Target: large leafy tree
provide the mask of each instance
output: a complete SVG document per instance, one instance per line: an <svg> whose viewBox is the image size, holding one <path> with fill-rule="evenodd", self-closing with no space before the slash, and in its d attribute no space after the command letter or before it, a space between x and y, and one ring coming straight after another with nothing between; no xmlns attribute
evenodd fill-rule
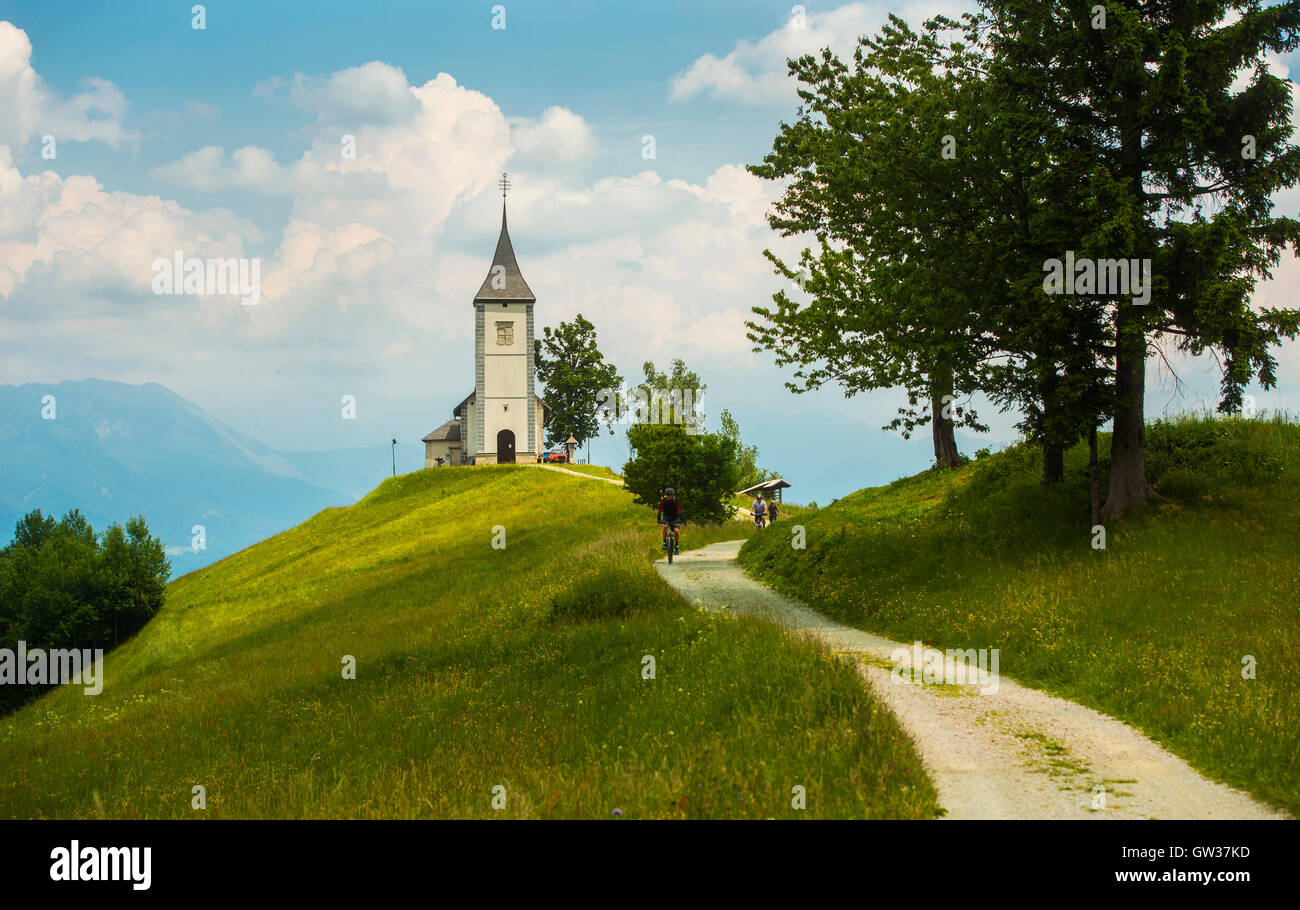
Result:
<svg viewBox="0 0 1300 910"><path fill-rule="evenodd" d="M949 463L939 405L951 376L954 393L978 390L1025 415L1020 428L1044 445L1044 481L1060 479L1063 449L1106 419L1115 420L1107 516L1116 516L1152 496L1143 468L1143 394L1147 353L1168 343L1194 354L1213 349L1223 365L1223 411L1237 408L1247 382L1275 383L1272 346L1298 332L1295 310L1253 310L1249 295L1296 237L1296 222L1271 216L1271 194L1297 181L1296 152L1290 144L1290 88L1263 67L1263 54L1294 48L1298 4L1113 2L1098 3L988 2L985 13L958 24L936 18L919 35L895 18L875 39L863 39L850 68L828 53L791 62L791 70L805 85L799 121L783 129L758 174L790 182L771 222L778 231L815 233L821 251L805 250L799 273L770 254L780 273L804 279L806 306L778 293L775 310L758 309L750 338L799 368L804 389L835 380L849 391L903 385L914 408L899 417L907 430L925 419L914 406L929 397L938 462ZM1147 303L1128 295L1048 296L1043 293L1043 267L1071 250L1079 259L1152 260L1152 297ZM932 154L936 142L947 142L949 155Z"/></svg>
<svg viewBox="0 0 1300 910"><path fill-rule="evenodd" d="M813 235L818 248L805 249L797 265L766 251L777 272L801 286L799 292L778 291L773 308L755 307L749 337L759 348L774 351L778 365L796 365L792 390L799 393L834 382L851 395L861 391L903 386L909 401L889 427L908 433L930 423L936 461L945 467L959 464L954 426L980 427L976 413L959 403L980 387L990 343L987 299L1001 290L979 279L978 264L989 261L982 213L972 209L968 198L969 136L980 120L971 113L980 72L969 48L942 43L939 32L953 23L939 19L921 35L893 16L879 36L862 38L850 66L828 51L790 61L790 72L801 82L799 119L782 127L763 163L749 168L760 177L788 182L783 196L769 216L769 224L782 235Z"/></svg>
<svg viewBox="0 0 1300 910"><path fill-rule="evenodd" d="M961 115L969 124L962 201L979 215L981 246L965 259L970 277L992 289L979 314L989 342L981 390L1003 408L1020 412L1019 430L1042 446L1044 484L1063 479L1065 449L1085 435L1095 436L1095 428L1108 415L1106 397L1108 328L1103 302L1091 296L1055 296L1045 300L1043 266L1069 248L1087 256L1107 238L1108 210L1089 178L1089 162L1074 144L1044 141L1051 131L1051 115L1030 94L1011 92L991 77L990 20L983 15L966 17L964 33L973 52L956 64L973 67L966 85L971 89Z"/></svg>
<svg viewBox="0 0 1300 910"><path fill-rule="evenodd" d="M754 308L763 321L751 323L751 339L777 353L778 364L798 364L796 392L835 380L849 392L903 386L909 403L889 426L907 433L929 422L938 465L959 464L953 427L984 429L966 403L977 390L1024 415L1019 428L1043 446L1045 483L1062 479L1064 450L1097 421L1099 372L1093 342L1103 334L1096 305L1086 300L1043 307L1041 263L1077 232L1087 184L1080 155L1042 142L1045 114L1002 91L988 77L987 19L968 15L960 22L936 16L918 32L894 16L877 36L861 38L850 67L829 52L791 62L791 70L805 85L799 122L783 127L770 156L753 172L790 183L770 222L782 233L813 232L821 249L804 251L799 273L768 252L780 273L800 281L808 303L779 292L776 309Z"/></svg>
<svg viewBox="0 0 1300 910"><path fill-rule="evenodd" d="M1096 302L1107 332L1083 338L1084 358L1100 356L1108 362L1106 410L1114 416L1109 490L1102 516L1115 517L1153 497L1144 469L1144 393L1147 356L1168 344L1194 354L1214 350L1222 365L1220 410L1236 411L1249 381L1271 388L1277 377L1271 347L1300 330L1300 312L1254 308L1249 300L1259 278L1268 276L1286 249L1300 238L1300 223L1272 215L1271 195L1300 178L1300 154L1291 143L1291 87L1265 67L1265 54L1295 49L1300 21L1300 1L1266 6L1257 2L1040 2L1036 0L985 0L991 23L989 76L1005 98L1015 98L1041 128L1043 147L1067 155L1087 173L1088 206L1073 209L1081 224L1075 248L1099 257L1152 261L1151 298L1146 304L1126 295Z"/></svg>
<svg viewBox="0 0 1300 910"><path fill-rule="evenodd" d="M909 401L889 427L909 432L929 422L938 465L958 464L954 426L982 429L975 412L958 404L980 390L1001 406L1020 410L1025 436L1043 443L1045 483L1062 479L1064 450L1097 421L1099 368L1093 349L1102 332L1096 302L1075 300L1043 307L1041 263L1079 229L1078 212L1086 208L1087 183L1082 160L1069 148L1044 144L1044 114L989 81L986 18L968 15L961 23L938 16L917 32L896 17L875 37L862 38L850 66L828 53L791 62L791 70L805 85L800 121L783 129L766 161L754 172L791 181L770 223L783 233L814 232L821 249L804 251L799 273L769 253L779 272L800 281L808 303L779 292L776 309L754 308L763 321L750 324L752 340L776 352L779 364L798 364L796 392L836 380L849 392L903 386Z"/></svg>
<svg viewBox="0 0 1300 910"><path fill-rule="evenodd" d="M607 363L597 344L595 326L579 313L572 322L562 322L555 328L545 327L542 338L536 339L534 355L538 379L544 384L546 400L551 409L546 432L547 446L562 444L572 435L580 445L598 434L602 423L613 433L613 416L601 405L608 391L616 390L622 380L614 365Z"/></svg>

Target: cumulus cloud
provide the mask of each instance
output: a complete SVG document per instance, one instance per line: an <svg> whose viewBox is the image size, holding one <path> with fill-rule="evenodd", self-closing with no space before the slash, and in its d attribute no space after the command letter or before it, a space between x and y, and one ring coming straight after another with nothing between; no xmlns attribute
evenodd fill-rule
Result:
<svg viewBox="0 0 1300 910"><path fill-rule="evenodd" d="M752 305L770 302L778 282L761 253L766 246L791 255L795 241L772 236L761 216L776 190L736 165L722 165L701 185L681 180L664 180L651 170L629 178L603 178L587 189L547 195L511 213L512 235L526 276L539 296L538 308L548 323L570 319L579 311L596 324L604 347L616 362L634 368L644 359L680 356L739 367L755 363L742 327ZM541 239L536 226L561 225L572 241L538 257L527 249Z"/></svg>
<svg viewBox="0 0 1300 910"><path fill-rule="evenodd" d="M47 301L39 312L11 306L6 312L13 317L32 318L53 315L73 299L124 301L151 293L152 263L181 249L191 256L240 257L247 244L258 239L255 227L224 209L195 214L173 201L121 192L107 192L92 176L61 177L52 171L23 176L13 165L8 148L0 147L0 293L0 304L24 283L27 298Z"/></svg>
<svg viewBox="0 0 1300 910"><path fill-rule="evenodd" d="M40 80L30 63L32 47L26 33L8 22L0 21L0 144L21 148L33 134L40 120L45 101L45 93Z"/></svg>
<svg viewBox="0 0 1300 910"><path fill-rule="evenodd" d="M707 52L670 81L670 99L683 102L703 94L715 99L751 105L786 105L796 100L794 83L788 74L787 60L807 54L816 54L828 47L843 59L851 55L860 35L875 33L887 21L890 11L915 24L937 14L957 15L972 8L974 4L931 0L913 0L899 8L897 4L853 2L822 13L809 11L799 14L792 11L784 23L756 42L741 40L723 57Z"/></svg>
<svg viewBox="0 0 1300 910"><path fill-rule="evenodd" d="M291 105L317 114L319 122L355 126L366 124L393 124L408 121L417 111L419 104L402 69L380 61L371 61L360 66L352 67L324 76L314 77L298 73L290 81L275 77L258 84L254 92L265 97L281 98Z"/></svg>
<svg viewBox="0 0 1300 910"><path fill-rule="evenodd" d="M240 148L227 157L224 148L216 146L205 146L177 160L155 168L152 172L153 176L183 187L212 191L229 188L238 188L259 191L289 191L284 185L284 172L267 150L254 146Z"/></svg>
<svg viewBox="0 0 1300 910"><path fill-rule="evenodd" d="M280 164L267 149L251 145L229 153L219 146L204 147L155 169L153 175L176 185L208 191L234 189L293 197L295 221L315 223L332 230L357 219L392 230L425 233L437 230L456 201L493 184L511 153L509 127L500 109L487 96L461 86L445 72L419 87L407 85L400 69L376 62L324 77L295 76L291 85L308 87L290 97L319 114L309 146L296 161ZM374 101L375 109L349 123L346 115L358 105L345 89L354 89Z"/></svg>
<svg viewBox="0 0 1300 910"><path fill-rule="evenodd" d="M31 65L32 46L26 32L7 21L0 21L0 143L16 150L23 148L33 136L50 134L60 141L100 141L114 148L138 145L140 134L123 126L127 103L121 92L113 83L98 77L83 79L82 91L66 99L61 98L45 85Z"/></svg>
<svg viewBox="0 0 1300 910"><path fill-rule="evenodd" d="M583 118L567 108L553 106L544 111L541 117L535 120L521 119L512 126L511 138L515 149L525 158L533 162L563 164L577 162L590 158L597 152L598 146L594 133Z"/></svg>
<svg viewBox="0 0 1300 910"><path fill-rule="evenodd" d="M204 146L154 170L154 177L196 190L280 193L292 199L291 217L262 262L262 303L246 310L222 300L159 299L150 293L151 262L180 250L187 256L225 258L264 248L252 227L224 209L196 213L164 198L107 192L94 178L20 173L8 157L0 168L0 320L44 326L67 356L91 362L107 343L126 361L150 363L159 349L187 352L195 362L244 362L258 350L291 349L282 362L320 371L329 362L370 362L376 349L407 360L410 369L427 369L430 349L451 351L440 367L457 379L453 353L466 354L472 335L471 296L484 277L499 227L498 174L509 165L517 189L510 197L512 228L523 268L541 297L539 319L552 324L583 307L600 322L612 356L637 363L671 338L681 342L671 356L717 348L744 358L743 346L719 342L715 332L757 298L770 297L770 274L762 260L764 189L739 166L725 165L702 185L662 178L654 171L584 184L549 168L584 159L597 147L593 132L578 113L557 106L512 125L493 101L442 74L420 86L408 86L397 68L371 63L324 77L296 77L279 89L292 102L316 110L318 127L297 160L279 161L265 148ZM356 124L344 124L354 88L387 112ZM345 128L355 141L356 157L342 155L339 140ZM76 329L101 318L93 337ZM137 322L146 311L151 322L146 334ZM38 303L57 296L60 310Z"/></svg>

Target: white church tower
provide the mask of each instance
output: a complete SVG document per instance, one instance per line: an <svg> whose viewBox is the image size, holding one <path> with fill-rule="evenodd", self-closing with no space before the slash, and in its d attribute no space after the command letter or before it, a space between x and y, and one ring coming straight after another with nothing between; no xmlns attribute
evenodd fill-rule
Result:
<svg viewBox="0 0 1300 910"><path fill-rule="evenodd" d="M475 391L454 409L454 419L426 436L426 468L442 464L492 464L536 461L544 448L544 424L550 410L535 393L534 330L534 295L521 274L508 232L504 199L510 184L504 174L500 183L503 197L502 226L490 270L473 301L475 316Z"/></svg>

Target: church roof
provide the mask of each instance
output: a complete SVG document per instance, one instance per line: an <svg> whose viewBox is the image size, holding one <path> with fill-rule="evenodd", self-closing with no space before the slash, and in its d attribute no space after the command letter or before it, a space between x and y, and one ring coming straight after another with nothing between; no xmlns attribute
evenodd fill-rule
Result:
<svg viewBox="0 0 1300 910"><path fill-rule="evenodd" d="M460 441L461 437L461 420L454 419L445 423L436 429L432 431L422 439L422 442L443 441Z"/></svg>
<svg viewBox="0 0 1300 910"><path fill-rule="evenodd" d="M523 278L519 268L507 229L505 204L503 200L502 226L491 268L474 300L478 302L535 302L535 297ZM494 286L494 277L498 278L496 284L500 285L504 280L504 286L498 287Z"/></svg>

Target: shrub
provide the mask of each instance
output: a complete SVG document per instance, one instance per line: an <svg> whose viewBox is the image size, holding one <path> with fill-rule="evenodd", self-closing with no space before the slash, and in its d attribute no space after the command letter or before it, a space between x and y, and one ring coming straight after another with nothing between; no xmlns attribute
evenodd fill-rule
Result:
<svg viewBox="0 0 1300 910"><path fill-rule="evenodd" d="M1155 482L1155 487L1158 493L1167 498L1189 502L1199 500L1213 489L1212 485L1205 475L1184 467L1177 467L1163 473Z"/></svg>
<svg viewBox="0 0 1300 910"><path fill-rule="evenodd" d="M554 622L581 622L627 615L635 610L670 605L673 600L663 588L663 582L652 575L641 576L625 568L608 568L578 578L566 589L553 597L550 605L549 618Z"/></svg>

